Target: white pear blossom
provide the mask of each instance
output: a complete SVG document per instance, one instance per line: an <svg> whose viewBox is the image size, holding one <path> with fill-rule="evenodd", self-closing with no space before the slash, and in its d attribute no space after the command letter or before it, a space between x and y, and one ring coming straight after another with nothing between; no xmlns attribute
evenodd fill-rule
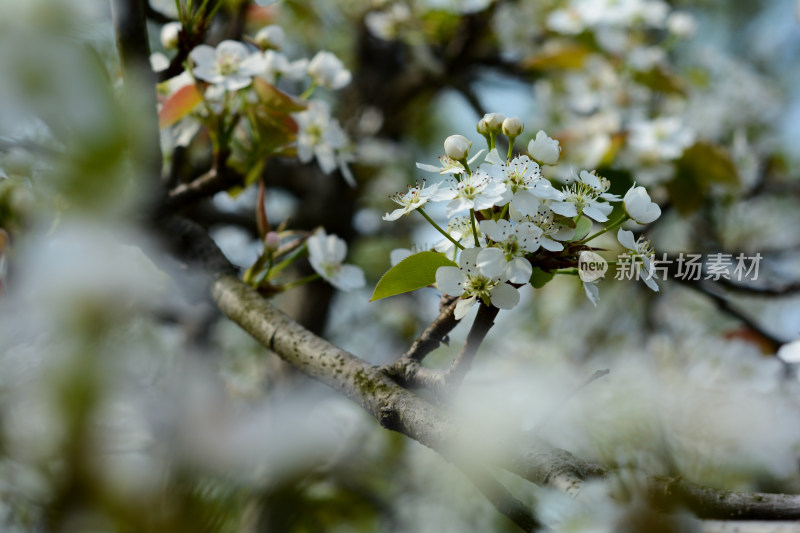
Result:
<svg viewBox="0 0 800 533"><path fill-rule="evenodd" d="M475 236L471 222L468 216L458 216L450 219L445 230L454 240L466 248L475 247ZM435 250L448 256L453 255L455 246L449 239L444 239L434 246ZM477 239L480 246L485 245L485 239L478 226L476 228L478 232Z"/></svg>
<svg viewBox="0 0 800 533"><path fill-rule="evenodd" d="M557 140L552 139L541 129L534 139L529 142L528 147L528 152L531 158L543 165L555 165L558 161L561 152L561 148Z"/></svg>
<svg viewBox="0 0 800 533"><path fill-rule="evenodd" d="M509 212L514 220L530 222L543 231L539 239L541 247L549 251L555 252L562 251L565 247L558 241L567 241L573 238L575 233L575 229L556 221L554 213L547 204L541 204L536 213L532 216L525 216L513 209Z"/></svg>
<svg viewBox="0 0 800 533"><path fill-rule="evenodd" d="M470 175L464 175L460 181L451 178L449 185L439 191L433 200L439 201L450 200L446 208L446 215L449 217L469 209L480 210L503 204L503 198L506 188L504 184L494 180L485 171L478 169Z"/></svg>
<svg viewBox="0 0 800 533"><path fill-rule="evenodd" d="M261 54L251 54L245 45L240 42L229 40L224 40L215 48L205 45L199 45L191 51L190 57L194 65L192 72L196 78L209 82L227 91L235 91L247 87L252 82L252 78L262 72L264 68L264 63Z"/></svg>
<svg viewBox="0 0 800 533"><path fill-rule="evenodd" d="M532 265L524 256L539 249L542 230L538 227L529 222L514 224L506 220L483 220L480 224L481 231L495 243L492 247L482 248L477 258L477 264L483 273L491 277L502 277L514 283L523 284L529 282L532 272Z"/></svg>
<svg viewBox="0 0 800 533"><path fill-rule="evenodd" d="M278 50L282 48L285 40L285 32L280 26L274 25L269 25L260 29L256 34L254 40L262 49L274 49Z"/></svg>
<svg viewBox="0 0 800 533"><path fill-rule="evenodd" d="M347 250L347 246L344 240L335 235L328 235L321 229L308 238L307 243L309 254L309 261L313 269L323 278L339 290L348 291L357 289L365 286L365 279L363 271L358 267L343 263Z"/></svg>
<svg viewBox="0 0 800 533"><path fill-rule="evenodd" d="M465 172L465 169L462 163L445 155L440 158L440 166L438 167L431 165L417 162L416 165L419 169L429 172L444 174L461 174ZM468 165L472 166L475 162L485 151L483 148L468 160Z"/></svg>
<svg viewBox="0 0 800 533"><path fill-rule="evenodd" d="M304 163L310 162L315 156L320 167L328 175L338 167L350 185L355 187L355 182L346 164L346 157L349 140L336 119L331 118L327 104L322 101L316 100L311 102L308 109L293 115L299 127L297 138L297 150L299 160Z"/></svg>
<svg viewBox="0 0 800 533"><path fill-rule="evenodd" d="M692 145L695 139L695 132L686 125L680 117L670 116L656 118L652 120L640 120L631 123L628 128L628 146L641 162L648 164L653 164L662 160L672 160L681 156L685 149Z"/></svg>
<svg viewBox="0 0 800 533"><path fill-rule="evenodd" d="M539 205L539 199L563 199L563 194L551 186L549 181L541 176L539 165L524 155L515 157L508 165L500 156L495 148L486 156L486 163L479 168L492 176L495 180L503 183L506 187L502 205L510 201L517 210L526 215L532 215L536 213Z"/></svg>
<svg viewBox="0 0 800 533"><path fill-rule="evenodd" d="M462 160L467 158L472 142L462 135L451 135L444 140L444 147L447 157L456 160Z"/></svg>
<svg viewBox="0 0 800 533"><path fill-rule="evenodd" d="M573 217L581 213L598 222L606 222L613 208L610 203L600 200L619 201L619 197L606 192L610 185L608 181L584 170L572 184L563 189L564 199L551 202L551 208L555 213L568 217Z"/></svg>
<svg viewBox="0 0 800 533"><path fill-rule="evenodd" d="M383 220L393 221L408 213L421 207L438 191L439 183L427 188L424 181L421 185L418 183L414 186L409 186L408 191L403 194L397 193L390 198L402 207L384 215Z"/></svg>
<svg viewBox="0 0 800 533"><path fill-rule="evenodd" d="M274 84L279 77L281 77L296 81L303 79L306 75L308 59L304 58L293 61L291 61L283 54L274 50L266 50L263 54L263 70L258 74L269 83Z"/></svg>
<svg viewBox="0 0 800 533"><path fill-rule="evenodd" d="M340 89L348 85L352 78L350 71L346 69L340 59L332 53L327 51L319 51L311 60L308 65L308 73L314 82L321 86L334 90Z"/></svg>
<svg viewBox="0 0 800 533"><path fill-rule="evenodd" d="M659 218L661 214L661 209L657 204L651 201L650 197L644 187L638 186L634 184L625 195L623 198L623 205L626 212L631 218L640 224L648 224Z"/></svg>
<svg viewBox="0 0 800 533"><path fill-rule="evenodd" d="M632 254L635 267L646 286L655 292L660 291L655 281L657 277L654 271L651 259L654 254L649 241L645 240L641 235L638 240L634 239L633 232L620 228L617 235L618 242ZM641 263L635 259L641 258Z"/></svg>
<svg viewBox="0 0 800 533"><path fill-rule="evenodd" d="M456 306L454 315L456 319L461 319L466 313L479 299L486 305L493 305L501 309L510 309L516 306L520 297L518 291L499 277L491 277L484 274L477 266L476 261L481 248L471 248L462 251L459 260L459 267L440 267L436 273L437 286L443 293L461 298Z"/></svg>

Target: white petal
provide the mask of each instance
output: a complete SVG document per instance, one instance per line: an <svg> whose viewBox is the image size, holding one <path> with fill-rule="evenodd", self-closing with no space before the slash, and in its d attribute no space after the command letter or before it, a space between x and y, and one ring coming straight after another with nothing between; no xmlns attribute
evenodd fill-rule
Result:
<svg viewBox="0 0 800 533"><path fill-rule="evenodd" d="M480 250L480 253L478 254L476 263L478 267L485 276L492 278L499 278L505 269L507 264L505 260L503 251L497 248L485 248Z"/></svg>
<svg viewBox="0 0 800 533"><path fill-rule="evenodd" d="M476 302L476 297L472 297L468 298L459 300L456 305L454 312L454 317L458 320L464 317L469 310Z"/></svg>
<svg viewBox="0 0 800 533"><path fill-rule="evenodd" d="M637 251L636 242L633 235L632 231L625 230L620 228L617 235L618 242L624 247L629 250Z"/></svg>
<svg viewBox="0 0 800 533"><path fill-rule="evenodd" d="M342 265L335 276L328 281L339 290L348 291L358 289L364 287L366 283L364 274L361 268L353 265Z"/></svg>
<svg viewBox="0 0 800 533"><path fill-rule="evenodd" d="M513 197L512 202L515 208L522 214L528 216L534 216L538 212L539 202L537 198L528 191L520 190Z"/></svg>
<svg viewBox="0 0 800 533"><path fill-rule="evenodd" d="M541 247L549 251L557 252L558 251L562 251L564 248L562 244L551 239L547 237L542 237L540 240Z"/></svg>
<svg viewBox="0 0 800 533"><path fill-rule="evenodd" d="M433 166L435 165L425 164L417 162L416 167L420 169L428 172L439 173L441 169L441 167Z"/></svg>
<svg viewBox="0 0 800 533"><path fill-rule="evenodd" d="M505 166L505 160L500 157L497 149L495 148L490 151L485 158L485 162L491 163L492 165L496 165Z"/></svg>
<svg viewBox="0 0 800 533"><path fill-rule="evenodd" d="M502 283L491 290L490 295L491 303L496 307L503 309L510 309L516 306L520 299L519 292L513 287L505 283Z"/></svg>
<svg viewBox="0 0 800 533"><path fill-rule="evenodd" d="M553 212L560 215L567 217L573 217L578 215L577 209L574 204L567 202L556 201L551 203L550 206Z"/></svg>
<svg viewBox="0 0 800 533"><path fill-rule="evenodd" d="M529 261L518 256L510 261L506 269L506 273L509 281L518 284L524 284L530 281L532 271L532 267Z"/></svg>
<svg viewBox="0 0 800 533"><path fill-rule="evenodd" d="M602 204L596 202L590 204L583 208L583 214L590 218L599 222L607 222L608 218L600 207ZM609 204L604 204L607 205L611 207Z"/></svg>
<svg viewBox="0 0 800 533"><path fill-rule="evenodd" d="M599 302L599 290L597 286L593 283L588 283L584 282L583 286L587 297L594 306L596 307Z"/></svg>
<svg viewBox="0 0 800 533"><path fill-rule="evenodd" d="M461 268L444 266L437 269L436 274L436 284L440 291L451 296L459 296L464 293L463 284L465 280L465 276Z"/></svg>
<svg viewBox="0 0 800 533"><path fill-rule="evenodd" d="M503 232L496 221L492 220L484 220L479 223L480 229L482 233L491 239L495 241L501 241L504 237Z"/></svg>

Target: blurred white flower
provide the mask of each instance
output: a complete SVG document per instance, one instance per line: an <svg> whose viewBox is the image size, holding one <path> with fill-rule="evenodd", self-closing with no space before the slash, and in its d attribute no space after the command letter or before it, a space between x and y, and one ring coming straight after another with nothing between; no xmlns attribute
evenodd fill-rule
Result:
<svg viewBox="0 0 800 533"><path fill-rule="evenodd" d="M190 58L194 64L193 71L194 76L229 91L235 91L247 87L252 81L253 76L257 75L264 70L264 62L261 54L251 54L245 45L236 41L224 40L215 48L205 45L199 45L191 51Z"/></svg>
<svg viewBox="0 0 800 533"><path fill-rule="evenodd" d="M285 38L285 32L280 26L274 25L269 25L260 29L255 35L254 40L262 49L274 49L278 50L282 48Z"/></svg>
<svg viewBox="0 0 800 533"><path fill-rule="evenodd" d="M177 48L179 43L179 34L182 29L182 24L179 22L167 22L162 28L160 34L160 41L165 50L173 50Z"/></svg>
<svg viewBox="0 0 800 533"><path fill-rule="evenodd" d="M687 127L679 117L659 117L652 120L642 120L631 123L628 129L628 146L638 155L639 159L647 163L653 163L663 160L671 160L680 157L684 150L694 142L695 134L691 129Z"/></svg>
<svg viewBox="0 0 800 533"><path fill-rule="evenodd" d="M461 319L476 302L479 297L485 305L493 305L501 309L510 309L517 305L520 297L518 291L499 277L488 277L477 267L477 257L482 252L482 248L471 248L462 251L459 261L459 267L440 267L436 273L437 287L445 294L461 297L456 306L454 314L456 319Z"/></svg>
<svg viewBox="0 0 800 533"><path fill-rule="evenodd" d="M330 52L326 51L319 51L310 61L307 68L307 72L314 82L321 86L335 90L341 89L349 84L352 78L350 71L346 69L341 61L337 56Z"/></svg>
<svg viewBox="0 0 800 533"><path fill-rule="evenodd" d="M351 186L355 186L355 182L347 167L345 158L349 140L337 121L331 117L327 103L316 100L311 102L307 110L293 115L298 124L297 148L299 160L304 163L310 162L315 156L320 167L324 173L328 174L339 168L345 178Z"/></svg>
<svg viewBox="0 0 800 533"><path fill-rule="evenodd" d="M778 349L777 355L784 363L793 364L800 363L800 340L797 340L783 345Z"/></svg>
<svg viewBox="0 0 800 533"><path fill-rule="evenodd" d="M635 183L628 191L623 198L623 205L626 212L631 218L640 224L648 224L659 218L661 214L661 209L656 203L652 202L645 188L641 186L636 186Z"/></svg>
<svg viewBox="0 0 800 533"><path fill-rule="evenodd" d="M327 235L324 230L320 229L311 236L307 242L309 253L309 261L313 269L323 278L339 290L348 291L364 287L366 283L363 271L359 267L343 263L347 250L347 246L344 240L335 235Z"/></svg>

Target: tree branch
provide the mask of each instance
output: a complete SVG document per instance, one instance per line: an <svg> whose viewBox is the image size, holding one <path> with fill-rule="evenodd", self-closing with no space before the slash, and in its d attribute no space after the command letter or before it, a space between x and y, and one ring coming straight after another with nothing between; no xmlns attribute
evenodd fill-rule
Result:
<svg viewBox="0 0 800 533"><path fill-rule="evenodd" d="M152 176L161 176L162 158L160 143L160 135L157 118L157 104L155 88L155 78L150 65L150 51L145 12L146 0L111 0L111 9L114 25L118 50L128 102L139 102L143 108L142 119L145 124L142 138L147 140L132 160L144 162L145 169ZM133 143L135 147L139 143Z"/></svg>
<svg viewBox="0 0 800 533"><path fill-rule="evenodd" d="M382 369L330 344L290 319L233 274L233 269L204 230L193 223L173 216L157 221L157 226L187 260L197 261L220 272L211 278L211 296L221 311L261 343L297 369L350 398L375 417L383 427L399 432L433 449L456 464L475 464L475 457L488 458L495 464L537 485L548 485L572 495L579 493L586 478L606 476L607 470L603 466L579 459L568 452L548 445L536 436L521 434L496 436L479 427L475 427L433 405L394 382ZM703 487L677 478L650 477L650 489L655 503L667 511L677 504L687 506L700 518L800 520L800 496L757 493L739 493ZM491 501L511 513L520 512L505 490L483 476L478 481Z"/></svg>

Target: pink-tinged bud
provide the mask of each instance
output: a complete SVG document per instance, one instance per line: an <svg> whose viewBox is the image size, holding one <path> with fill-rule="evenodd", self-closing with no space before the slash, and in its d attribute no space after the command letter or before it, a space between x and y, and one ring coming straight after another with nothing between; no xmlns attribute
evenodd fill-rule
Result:
<svg viewBox="0 0 800 533"><path fill-rule="evenodd" d="M275 252L273 251L277 251L281 243L281 239L279 235L274 231L270 231L265 235L264 242L265 250Z"/></svg>
<svg viewBox="0 0 800 533"><path fill-rule="evenodd" d="M503 121L502 126L502 130L504 135L510 138L514 138L518 136L522 133L524 129L524 125L522 121L517 117L508 117Z"/></svg>
<svg viewBox="0 0 800 533"><path fill-rule="evenodd" d="M444 147L446 155L450 158L459 161L467 158L472 142L462 135L453 135L446 138L444 142Z"/></svg>

